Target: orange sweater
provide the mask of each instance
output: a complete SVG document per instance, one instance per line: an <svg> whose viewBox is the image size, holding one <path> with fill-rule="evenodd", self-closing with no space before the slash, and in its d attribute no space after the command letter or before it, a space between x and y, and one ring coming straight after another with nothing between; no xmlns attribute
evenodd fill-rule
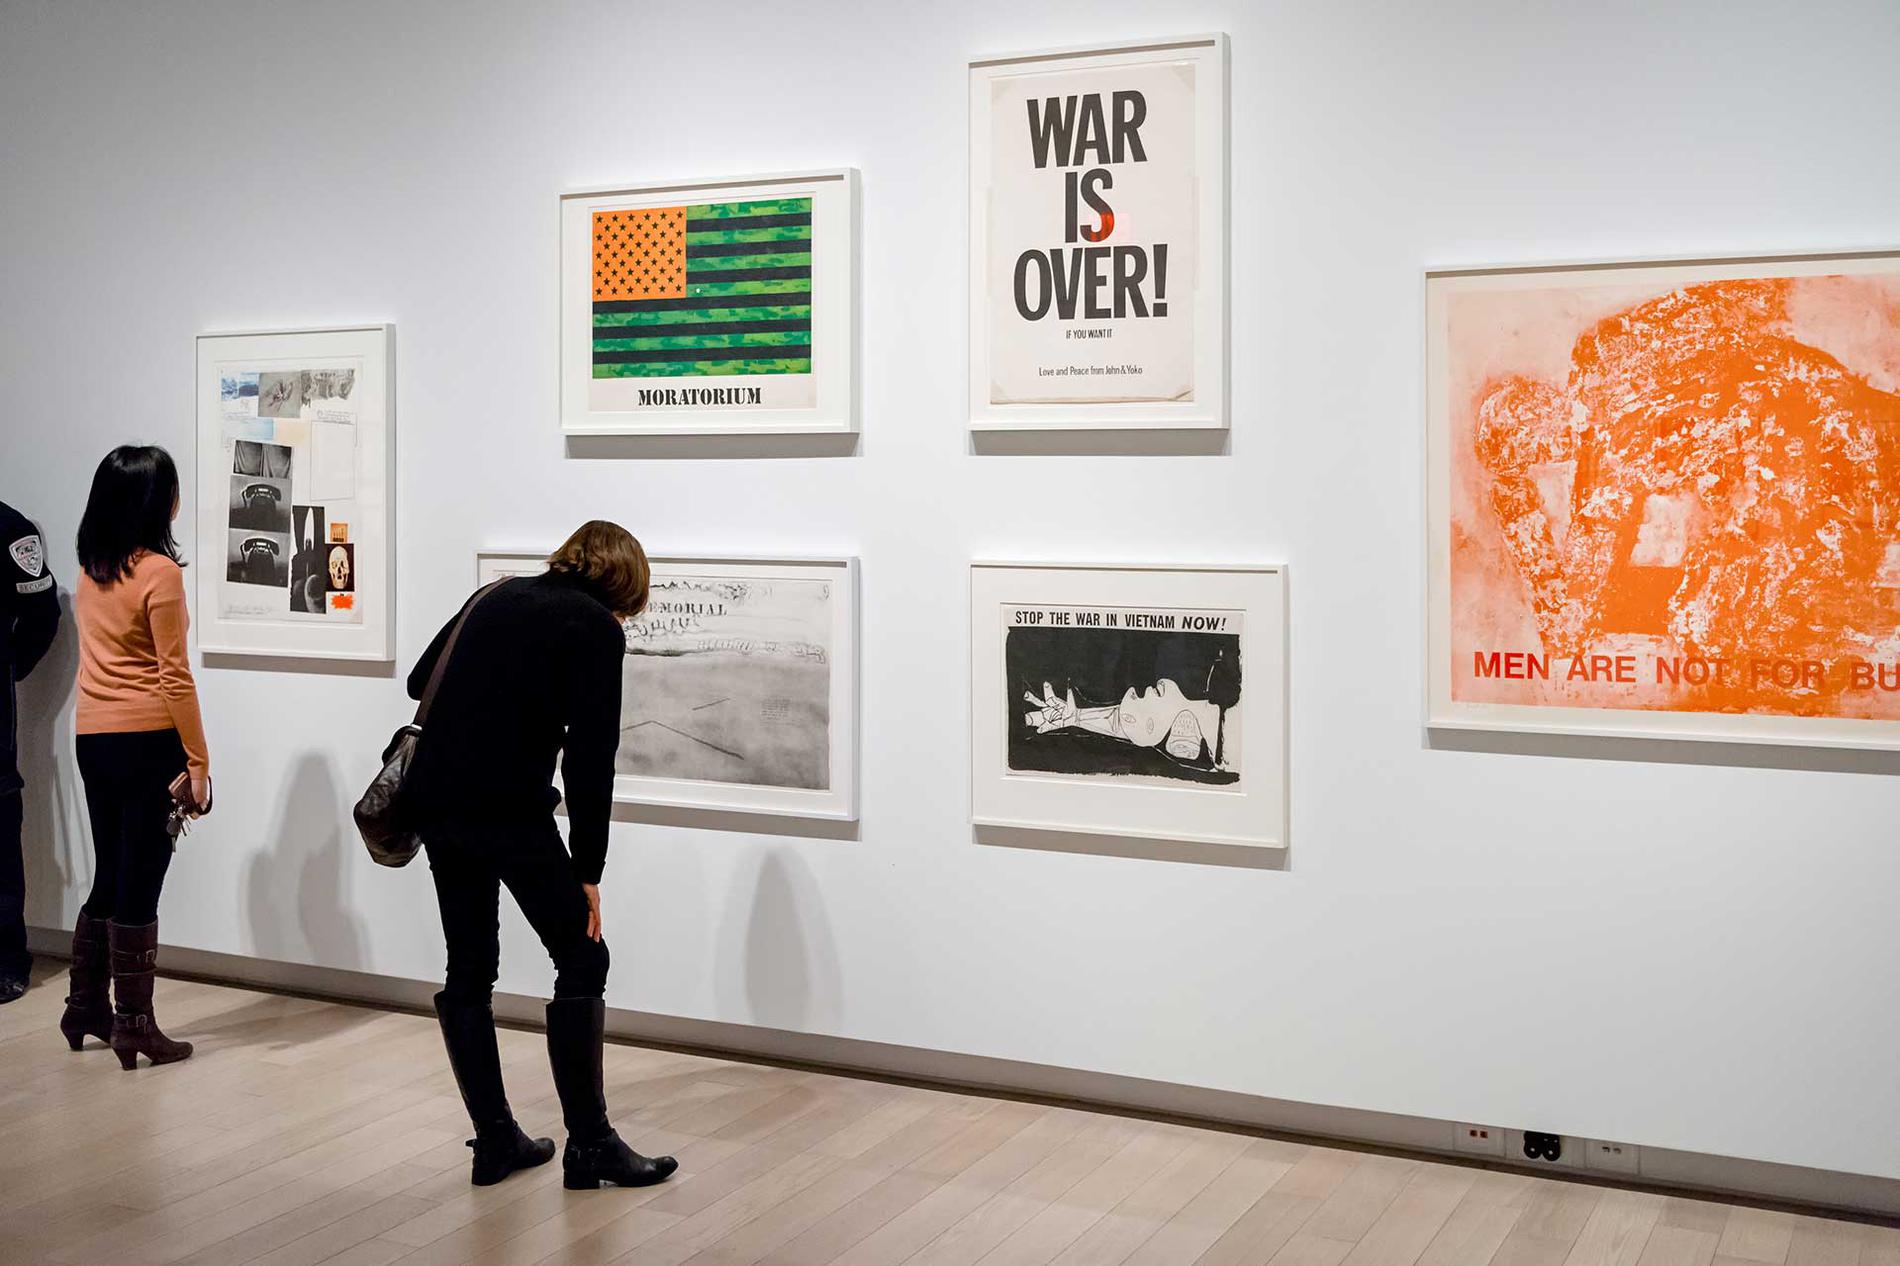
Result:
<svg viewBox="0 0 1900 1266"><path fill-rule="evenodd" d="M130 576L103 587L82 572L74 596L81 651L77 682L76 730L80 733L178 731L194 778L209 777L209 761L198 700L187 652L188 617L181 567L161 554L144 553L137 558Z"/></svg>

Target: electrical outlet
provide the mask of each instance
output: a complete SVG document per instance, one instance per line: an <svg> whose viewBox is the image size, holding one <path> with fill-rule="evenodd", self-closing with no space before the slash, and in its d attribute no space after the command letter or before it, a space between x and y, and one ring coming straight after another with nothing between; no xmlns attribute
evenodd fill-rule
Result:
<svg viewBox="0 0 1900 1266"><path fill-rule="evenodd" d="M1510 1129L1505 1131L1503 1158L1513 1164L1546 1168L1551 1167L1580 1168L1582 1149L1576 1140L1567 1136ZM1547 1159L1545 1143L1553 1138L1559 1146L1556 1160ZM1527 1148L1527 1137L1532 1143Z"/></svg>
<svg viewBox="0 0 1900 1266"><path fill-rule="evenodd" d="M1504 1152L1504 1131L1494 1127L1457 1122L1454 1126L1454 1150L1461 1152L1501 1157Z"/></svg>
<svg viewBox="0 0 1900 1266"><path fill-rule="evenodd" d="M1584 1164L1590 1169L1636 1175L1640 1170L1640 1149L1634 1145L1601 1140L1585 1140L1582 1145L1584 1150Z"/></svg>

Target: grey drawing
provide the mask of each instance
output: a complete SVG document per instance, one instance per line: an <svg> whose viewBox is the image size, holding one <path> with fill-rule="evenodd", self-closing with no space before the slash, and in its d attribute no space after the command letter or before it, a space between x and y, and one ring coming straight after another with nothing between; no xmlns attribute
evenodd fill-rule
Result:
<svg viewBox="0 0 1900 1266"><path fill-rule="evenodd" d="M648 612L628 624L618 773L645 777L818 790L830 788L832 581L736 579L707 574L655 576Z"/></svg>

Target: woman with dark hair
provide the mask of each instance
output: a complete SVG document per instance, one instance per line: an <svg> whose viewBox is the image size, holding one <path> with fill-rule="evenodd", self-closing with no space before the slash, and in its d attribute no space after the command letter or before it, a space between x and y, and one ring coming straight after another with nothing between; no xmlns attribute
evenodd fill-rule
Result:
<svg viewBox="0 0 1900 1266"><path fill-rule="evenodd" d="M127 1071L142 1053L157 1065L186 1059L192 1044L170 1040L160 1029L151 1010L157 953L157 907L174 846L167 825L175 803L171 785L188 776L190 805L200 814L211 807L209 760L187 648L188 619L181 567L171 528L179 506L179 481L171 457L160 447L121 446L108 454L97 469L78 533L79 578L74 597L81 651L77 679L76 752L87 801L95 855L94 880L75 926L70 992L60 1028L75 1051L88 1033L108 1042ZM117 1006L108 1003L108 972Z"/></svg>
<svg viewBox="0 0 1900 1266"><path fill-rule="evenodd" d="M568 1136L563 1159L565 1187L644 1186L665 1180L678 1167L672 1157L642 1157L621 1140L608 1120L603 1083L604 989L609 960L602 932L598 884L604 867L619 732L624 621L646 608L650 579L648 560L637 540L619 525L597 520L584 525L550 558L544 575L507 579L477 593L436 636L407 679L410 696L419 700L440 666L428 720L409 767L401 810L424 840L438 896L447 949L446 986L434 999L450 1063L474 1126L471 1182L484 1186L553 1158L553 1141L526 1137L512 1115L503 1085L491 1000L499 965L498 893L505 884L553 960L557 975L546 1015L549 1057ZM552 812L562 797L551 784L559 754L570 836L565 849Z"/></svg>

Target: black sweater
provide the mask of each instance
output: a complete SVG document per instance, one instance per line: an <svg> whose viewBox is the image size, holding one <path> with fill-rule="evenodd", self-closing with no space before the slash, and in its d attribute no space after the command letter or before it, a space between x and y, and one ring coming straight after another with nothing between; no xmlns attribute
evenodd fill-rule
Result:
<svg viewBox="0 0 1900 1266"><path fill-rule="evenodd" d="M608 608L583 586L562 576L546 575L506 580L480 600L463 627L433 702L405 784L404 809L425 832L432 822L503 827L550 813L561 797L552 784L556 754L563 753L561 771L569 821L569 847L578 879L597 884L604 867L620 721L624 632ZM439 631L407 679L409 696L419 700L454 624L453 620Z"/></svg>

